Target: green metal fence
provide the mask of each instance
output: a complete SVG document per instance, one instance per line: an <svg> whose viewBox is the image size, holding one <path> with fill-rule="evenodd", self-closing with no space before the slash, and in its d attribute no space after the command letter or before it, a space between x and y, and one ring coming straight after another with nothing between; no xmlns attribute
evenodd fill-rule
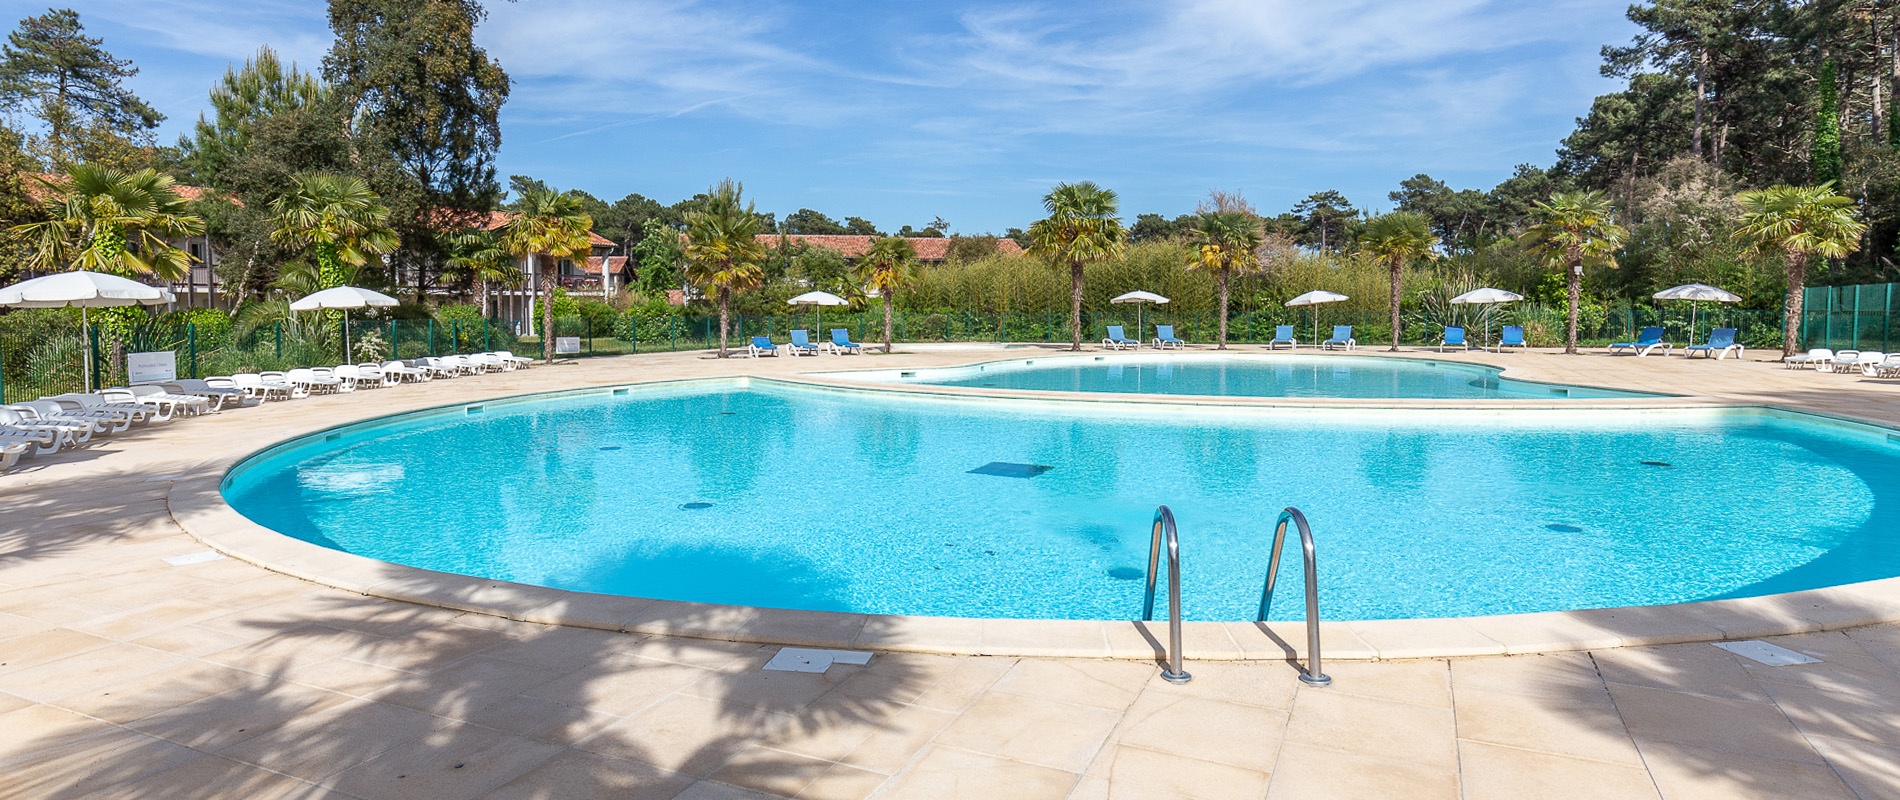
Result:
<svg viewBox="0 0 1900 800"><path fill-rule="evenodd" d="M1896 328L1896 305L1900 303L1900 283L1875 284L1807 288L1804 293L1803 348L1889 350L1900 346L1900 328Z"/></svg>

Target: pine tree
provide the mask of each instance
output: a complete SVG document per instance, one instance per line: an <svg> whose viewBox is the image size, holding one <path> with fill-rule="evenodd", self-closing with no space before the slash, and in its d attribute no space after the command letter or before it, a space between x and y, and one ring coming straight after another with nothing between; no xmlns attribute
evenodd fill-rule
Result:
<svg viewBox="0 0 1900 800"><path fill-rule="evenodd" d="M78 14L70 9L59 9L22 20L0 48L0 107L13 112L25 108L45 125L47 134L36 149L54 163L80 162L81 140L92 134L128 138L147 137L165 118L121 84L138 73L129 60L117 59L102 48L103 40L86 36Z"/></svg>
<svg viewBox="0 0 1900 800"><path fill-rule="evenodd" d="M1823 62L1819 78L1819 97L1811 153L1811 167L1814 184L1836 184L1841 180L1842 170L1841 139L1839 104L1835 63L1831 58Z"/></svg>

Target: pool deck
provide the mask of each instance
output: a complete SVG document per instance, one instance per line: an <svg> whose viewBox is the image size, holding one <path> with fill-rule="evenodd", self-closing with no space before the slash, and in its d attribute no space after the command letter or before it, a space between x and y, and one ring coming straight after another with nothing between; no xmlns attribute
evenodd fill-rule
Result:
<svg viewBox="0 0 1900 800"><path fill-rule="evenodd" d="M777 612L587 596L423 573L264 536L212 499L225 465L276 440L377 415L539 391L730 375L785 378L846 367L940 366L1020 356L1024 351L923 349L893 356L715 361L696 353L624 357L282 403L134 430L0 475L0 797L684 797L1142 797L1900 797L1900 623L1900 594L1885 583L1757 600L1514 620L1330 624L1325 632L1331 688L1303 687L1280 640L1305 650L1297 626L1191 626L1187 686L1160 681L1147 638L1133 624L990 622ZM1900 426L1900 382L1790 371L1758 359L1404 353L1510 367L1509 377L1689 395L1671 405L1764 404ZM777 648L765 641L840 644L879 651L868 664L813 674L760 671ZM1770 668L1696 640L1775 635L1769 641L1822 658L1819 664ZM237 556L174 566L162 559L208 552L214 544ZM1650 401L1565 401L1575 407Z"/></svg>

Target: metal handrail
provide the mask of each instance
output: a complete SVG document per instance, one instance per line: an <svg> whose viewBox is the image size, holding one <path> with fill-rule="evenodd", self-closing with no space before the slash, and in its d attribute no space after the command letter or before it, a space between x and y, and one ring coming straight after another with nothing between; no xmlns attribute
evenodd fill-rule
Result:
<svg viewBox="0 0 1900 800"><path fill-rule="evenodd" d="M1165 533L1169 570L1169 611L1170 643L1167 664L1161 674L1164 679L1174 684L1185 684L1191 680L1191 675L1183 670L1179 542L1174 518L1170 509L1165 505L1158 507L1153 523L1142 621L1152 621L1160 553Z"/></svg>
<svg viewBox="0 0 1900 800"><path fill-rule="evenodd" d="M1330 686L1331 679L1323 673L1319 627L1319 610L1316 556L1314 541L1308 522L1301 511L1294 507L1287 507L1281 512L1276 525L1269 565L1265 576L1262 595L1257 617L1258 623L1267 621L1279 569L1283 546L1289 520L1296 524L1302 544L1306 595L1306 623L1308 643L1308 655L1307 664L1300 677L1303 682L1318 687Z"/></svg>

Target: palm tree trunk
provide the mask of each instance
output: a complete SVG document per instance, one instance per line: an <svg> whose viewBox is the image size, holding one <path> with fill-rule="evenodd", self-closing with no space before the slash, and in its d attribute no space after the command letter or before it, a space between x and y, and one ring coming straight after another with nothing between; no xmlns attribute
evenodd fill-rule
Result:
<svg viewBox="0 0 1900 800"><path fill-rule="evenodd" d="M555 332L553 326L554 315L553 310L554 291L556 282L543 265L545 263L538 253L531 256L541 276L543 297L542 308L542 328L541 332L545 359L551 365L555 359Z"/></svg>
<svg viewBox="0 0 1900 800"><path fill-rule="evenodd" d="M488 289L488 282L483 278L478 277L476 283L480 298L480 306L484 319L491 319L491 301Z"/></svg>
<svg viewBox="0 0 1900 800"><path fill-rule="evenodd" d="M1794 355L1800 342L1801 325L1804 307L1805 269L1806 254L1794 248L1788 248L1786 252L1787 288L1784 303L1784 341L1783 352L1784 358Z"/></svg>
<svg viewBox="0 0 1900 800"><path fill-rule="evenodd" d="M1389 352L1398 352L1401 329L1401 320L1402 278L1403 262L1395 260L1389 265L1390 277L1389 308L1390 312L1391 340Z"/></svg>
<svg viewBox="0 0 1900 800"><path fill-rule="evenodd" d="M1578 330L1581 293L1581 261L1567 264L1567 293L1568 297L1566 347L1565 354L1577 354Z"/></svg>
<svg viewBox="0 0 1900 800"><path fill-rule="evenodd" d="M1227 350L1229 297L1229 270L1223 269L1217 272L1220 316L1218 324L1218 350ZM1137 339L1141 338L1142 334L1138 332Z"/></svg>
<svg viewBox="0 0 1900 800"><path fill-rule="evenodd" d="M885 288L881 293L883 301L883 316L884 320L883 339L884 353L889 354L892 350L893 310L894 292L889 288Z"/></svg>
<svg viewBox="0 0 1900 800"><path fill-rule="evenodd" d="M1072 351L1081 351L1082 309L1084 285L1084 271L1082 262L1074 260L1071 264L1072 270Z"/></svg>
<svg viewBox="0 0 1900 800"><path fill-rule="evenodd" d="M728 341L730 294L728 289L721 287L719 291L720 315L720 333L718 358L724 359L728 357Z"/></svg>

